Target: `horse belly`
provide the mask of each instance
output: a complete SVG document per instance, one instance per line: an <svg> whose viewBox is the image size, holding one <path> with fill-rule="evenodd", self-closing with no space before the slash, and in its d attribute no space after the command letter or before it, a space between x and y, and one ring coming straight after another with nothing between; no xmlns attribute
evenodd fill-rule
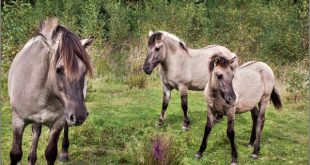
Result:
<svg viewBox="0 0 310 165"><path fill-rule="evenodd" d="M192 83L188 85L188 89L190 90L199 91L203 91L205 89L206 85L206 83Z"/></svg>

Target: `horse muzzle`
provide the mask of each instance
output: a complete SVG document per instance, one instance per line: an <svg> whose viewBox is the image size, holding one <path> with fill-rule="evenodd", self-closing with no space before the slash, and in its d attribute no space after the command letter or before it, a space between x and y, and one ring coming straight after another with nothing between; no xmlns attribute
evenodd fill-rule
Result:
<svg viewBox="0 0 310 165"><path fill-rule="evenodd" d="M82 115L73 113L69 113L66 117L66 118L68 125L73 126L78 126L82 124L83 124L83 123L86 119L89 113L87 112L86 111L86 115Z"/></svg>
<svg viewBox="0 0 310 165"><path fill-rule="evenodd" d="M225 99L226 103L230 105L234 104L236 100L236 95L234 94L230 94L232 95L226 95L224 99Z"/></svg>
<svg viewBox="0 0 310 165"><path fill-rule="evenodd" d="M144 67L143 65L143 69L145 73L149 75L150 74L152 73L153 69L153 67L148 66L145 65Z"/></svg>

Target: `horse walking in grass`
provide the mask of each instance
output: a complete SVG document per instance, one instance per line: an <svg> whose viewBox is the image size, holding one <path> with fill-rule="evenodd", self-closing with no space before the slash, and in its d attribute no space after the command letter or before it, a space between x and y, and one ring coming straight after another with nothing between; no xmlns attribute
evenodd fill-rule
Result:
<svg viewBox="0 0 310 165"><path fill-rule="evenodd" d="M186 44L173 34L164 31L154 32L150 31L148 41L148 54L144 64L143 69L146 74L151 74L154 68L160 63L160 75L162 83L163 89L163 94L162 111L159 120L159 126L163 125L165 117L165 113L169 104L170 96L172 89L176 89L180 92L181 100L181 104L184 115L183 129L189 129L190 121L187 112L188 108L187 97L188 90L202 91L204 90L209 78L209 74L208 63L212 55L220 53L229 55L234 54L226 48L222 46L216 45L212 45L205 48L197 49L191 49L186 46Z"/></svg>
<svg viewBox="0 0 310 165"><path fill-rule="evenodd" d="M37 157L36 153L38 142L41 132L42 125L47 125L50 129L50 133L47 147L45 153L45 157L48 165L53 165L57 157L57 143L61 132L64 127L64 134L63 149L61 155L61 159L68 159L68 149L69 145L68 136L68 125L81 125L86 119L88 115L84 101L83 93L84 81L87 72L92 73L89 57L85 49L88 46L92 43L92 39L86 39L81 41L77 36L68 29L60 25L56 19L49 19L41 23L39 34L27 42L27 43L14 59L9 70L9 77L8 81L10 101L12 110L12 119L13 141L10 153L11 164L15 165L22 159L22 140L24 129L28 124L32 124L32 145L28 159L28 164L35 164Z"/></svg>
<svg viewBox="0 0 310 165"><path fill-rule="evenodd" d="M257 159L259 154L261 137L265 119L265 110L270 99L278 110L282 107L281 99L275 85L275 80L273 72L269 66L262 62L256 62L254 61L246 63L240 67L236 68L236 64L237 60L236 57L228 57L222 54L217 54L212 56L211 60L209 63L210 80L205 89L204 93L208 106L207 121L203 138L200 148L196 155L197 159L201 157L207 146L207 141L213 125L215 116L218 113L227 116L227 135L231 144L231 153L232 157L231 164L237 164L237 153L235 141L234 123L235 119L235 114L250 111L252 116L253 124L249 145L254 146L254 150L252 154L252 159ZM257 104L259 108L257 109Z"/></svg>

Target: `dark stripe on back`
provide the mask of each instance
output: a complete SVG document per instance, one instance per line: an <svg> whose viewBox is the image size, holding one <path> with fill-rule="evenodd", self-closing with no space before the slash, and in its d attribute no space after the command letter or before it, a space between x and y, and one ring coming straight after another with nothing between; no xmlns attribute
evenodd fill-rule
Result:
<svg viewBox="0 0 310 165"><path fill-rule="evenodd" d="M252 62L248 62L240 66L239 68L242 68L248 66L257 62L258 61L250 61Z"/></svg>

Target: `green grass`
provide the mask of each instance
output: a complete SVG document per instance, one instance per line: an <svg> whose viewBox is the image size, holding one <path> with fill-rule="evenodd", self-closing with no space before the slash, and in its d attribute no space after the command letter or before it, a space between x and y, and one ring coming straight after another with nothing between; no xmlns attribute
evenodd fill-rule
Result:
<svg viewBox="0 0 310 165"><path fill-rule="evenodd" d="M129 88L127 84L116 83L111 81L107 82L102 79L98 78L90 81L91 85L91 89L88 94L87 105L90 114L84 125L77 127L71 127L69 132L70 146L69 150L70 154L70 161L66 164L136 164L143 162L145 153L147 153L150 145L151 138L157 135L167 135L173 138L174 145L181 159L182 164L228 164L230 161L230 146L226 134L226 118L214 127L209 138L208 147L201 160L194 160L194 156L200 145L206 120L206 106L201 92L189 92L189 116L191 120L191 127L190 131L185 132L181 129L183 118L183 113L181 109L179 95L177 91L173 91L167 113L167 119L164 126L161 129L156 127L161 108L162 91L159 83L149 85L144 89ZM239 164L308 164L308 102L304 101L296 104L284 103L284 107L281 111L277 111L271 106L268 107L261 145L261 155L258 160L254 161L250 158L253 149L245 146L249 140L252 123L250 113L246 113L236 116L235 130ZM3 103L1 119L1 151L2 164L9 164L9 152L12 142L11 119L11 112L8 103ZM47 144L48 134L49 130L44 127L39 143L37 164L45 164L44 152ZM26 164L31 142L31 128L29 125L25 131L23 143L23 155L22 164ZM61 146L61 139L59 142L59 150ZM57 161L56 164L64 164Z"/></svg>

